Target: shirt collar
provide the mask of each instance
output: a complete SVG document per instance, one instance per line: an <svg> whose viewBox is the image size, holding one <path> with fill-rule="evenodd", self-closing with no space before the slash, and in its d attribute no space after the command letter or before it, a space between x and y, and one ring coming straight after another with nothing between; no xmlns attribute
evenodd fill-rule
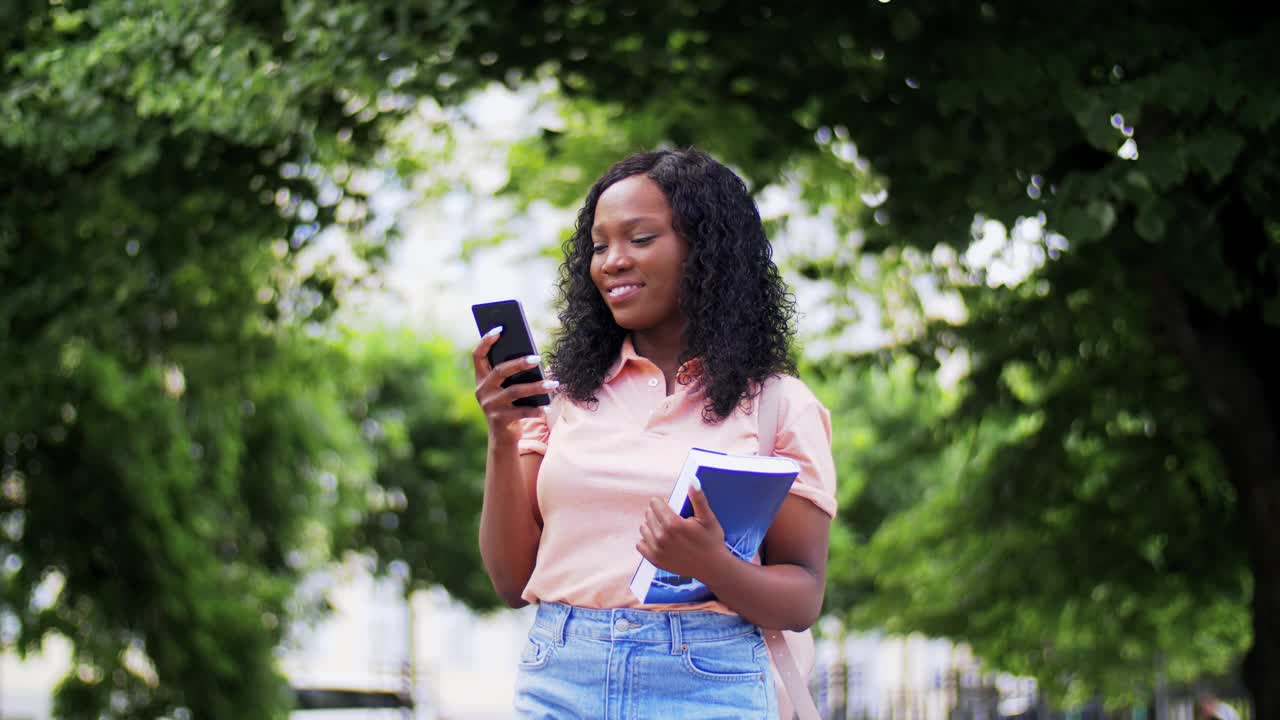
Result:
<svg viewBox="0 0 1280 720"><path fill-rule="evenodd" d="M627 334L624 339L618 357L606 373L603 383L610 383L617 377L628 362L635 361L642 359L635 350L631 334ZM692 381L702 374L703 365L700 358L693 358L682 365L677 371L677 381L684 379Z"/></svg>
<svg viewBox="0 0 1280 720"><path fill-rule="evenodd" d="M633 342L630 333L624 337L624 339L618 357L607 371L604 379L604 383L609 383L617 376L628 361L632 361L640 359L634 348Z"/></svg>

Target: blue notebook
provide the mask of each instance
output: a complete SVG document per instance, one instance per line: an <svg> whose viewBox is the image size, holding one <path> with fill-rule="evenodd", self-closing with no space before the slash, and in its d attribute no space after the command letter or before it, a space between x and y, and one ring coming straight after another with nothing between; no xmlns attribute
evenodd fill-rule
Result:
<svg viewBox="0 0 1280 720"><path fill-rule="evenodd" d="M683 517L692 517L693 511L687 494L694 477L698 478L708 502L725 532L726 545L740 558L749 561L755 556L774 517L781 506L799 472L799 467L792 459L773 456L735 455L694 448L689 453L669 499L669 506ZM643 557L630 583L631 592L644 604L659 604L703 602L716 599L714 595L703 583L691 577L675 575L655 566Z"/></svg>

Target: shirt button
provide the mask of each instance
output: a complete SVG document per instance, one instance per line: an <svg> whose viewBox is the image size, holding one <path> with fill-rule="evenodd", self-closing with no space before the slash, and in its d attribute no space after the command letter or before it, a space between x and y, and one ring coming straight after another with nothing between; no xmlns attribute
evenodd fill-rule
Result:
<svg viewBox="0 0 1280 720"><path fill-rule="evenodd" d="M658 379L654 378L651 378L648 382L649 386L654 387L656 387L659 383Z"/></svg>

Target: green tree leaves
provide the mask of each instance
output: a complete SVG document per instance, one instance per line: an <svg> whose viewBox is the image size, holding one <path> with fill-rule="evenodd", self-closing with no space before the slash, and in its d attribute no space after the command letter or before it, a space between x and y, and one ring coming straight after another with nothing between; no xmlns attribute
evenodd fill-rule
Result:
<svg viewBox="0 0 1280 720"><path fill-rule="evenodd" d="M73 665L55 703L60 718L152 718L186 708L196 718L283 717L293 702L274 658L295 608L292 596L297 580L308 571L347 551L374 547L385 563L403 556L421 582L448 582L477 604L487 602L472 539L426 535L409 547L394 547L366 526L382 515L384 496L405 487L415 504L429 518L434 498L415 495L424 477L442 486L451 519L473 516L476 463L484 441L452 410L436 405L434 391L380 400L376 412L413 414L399 451L413 458L451 451L449 473L437 463L408 465L387 489L392 459L365 430L368 388L422 378L435 363L452 371L457 365L443 349L424 357L402 343L397 373L387 375L332 340L334 328L324 324L342 297L344 283L329 267L299 260L321 224L360 234L362 198L350 171L376 149L384 120L404 107L389 94L390 72L401 68L401 91L415 82L435 83L435 74L405 71L420 58L450 47L415 44L408 56L407 32L454 33L465 12L426 19L424 6L401 3L403 24L384 25L387 3L170 3L168 0L6 4L0 14L0 612L17 620L19 651L32 651L47 632L60 632L74 643ZM378 262L383 238L354 243L367 261ZM459 377L439 370L427 377L450 394Z"/></svg>

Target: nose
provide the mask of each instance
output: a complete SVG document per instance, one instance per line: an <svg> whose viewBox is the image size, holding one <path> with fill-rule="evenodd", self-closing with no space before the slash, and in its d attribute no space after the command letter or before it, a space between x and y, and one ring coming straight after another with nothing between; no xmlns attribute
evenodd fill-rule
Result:
<svg viewBox="0 0 1280 720"><path fill-rule="evenodd" d="M632 265L632 260L626 250L626 245L610 247L605 250L605 255L602 267L603 273L611 275L629 269Z"/></svg>

